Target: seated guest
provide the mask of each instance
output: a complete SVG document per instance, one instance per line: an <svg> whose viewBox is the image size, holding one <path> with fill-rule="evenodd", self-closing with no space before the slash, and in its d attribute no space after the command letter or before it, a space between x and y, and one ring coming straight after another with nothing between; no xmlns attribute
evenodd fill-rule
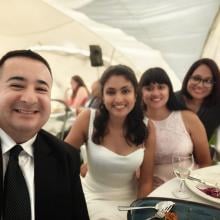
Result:
<svg viewBox="0 0 220 220"><path fill-rule="evenodd" d="M156 148L154 174L154 187L156 187L168 180L174 177L172 166L172 156L173 152L178 152L184 155L187 155L193 153L196 165L200 167L203 167L211 165L211 157L210 157L208 141L204 127L197 115L190 111L185 110L177 101L173 91L173 88L170 80L166 72L160 68L152 68L144 72L140 80L139 85L142 95L143 106L146 119L151 119L156 129Z"/></svg>
<svg viewBox="0 0 220 220"><path fill-rule="evenodd" d="M209 140L209 142L215 131L220 125L220 119L219 115L220 109L220 72L218 67L214 60L207 58L203 58L193 63L189 69L183 81L182 89L175 94L179 102L184 105L190 110L197 114L204 126Z"/></svg>
<svg viewBox="0 0 220 220"><path fill-rule="evenodd" d="M89 97L87 101L84 106L77 109L76 113L77 115L82 111L88 108L93 108L97 109L99 106L101 102L100 85L99 80L98 80L94 82L93 81L91 88L91 92Z"/></svg>
<svg viewBox="0 0 220 220"><path fill-rule="evenodd" d="M89 96L89 92L83 80L80 76L76 75L73 75L71 79L71 94L69 98L68 96L66 101L68 105L69 106L76 109L83 106L86 102Z"/></svg>

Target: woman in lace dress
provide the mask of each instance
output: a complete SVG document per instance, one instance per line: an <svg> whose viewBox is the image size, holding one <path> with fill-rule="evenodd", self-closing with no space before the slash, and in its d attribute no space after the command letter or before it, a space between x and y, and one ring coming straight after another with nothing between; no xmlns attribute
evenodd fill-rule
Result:
<svg viewBox="0 0 220 220"><path fill-rule="evenodd" d="M70 132L65 140L72 145L77 148L86 143L88 169L86 176L82 179L82 183L91 220L127 220L127 212L118 211L118 205L128 205L137 198L147 196L152 189L155 137L153 123L149 122L148 129L143 121L144 116L141 108L140 97L137 91L137 81L134 72L129 67L122 65L117 65L107 68L100 79L102 102L98 110L91 109L81 112L74 122ZM140 169L140 176L138 180L136 178L136 171Z"/></svg>
<svg viewBox="0 0 220 220"><path fill-rule="evenodd" d="M177 152L185 155L193 153L195 160L197 166L202 167L211 165L211 161L208 142L204 127L197 115L190 111L184 110L182 106L178 103L174 94L171 82L166 72L160 68L152 68L143 73L139 83L140 89L142 93L142 98L146 119L146 120L151 119L155 126L156 130L156 146L154 178L154 187L158 186L164 182L174 177L171 160L173 152Z"/></svg>

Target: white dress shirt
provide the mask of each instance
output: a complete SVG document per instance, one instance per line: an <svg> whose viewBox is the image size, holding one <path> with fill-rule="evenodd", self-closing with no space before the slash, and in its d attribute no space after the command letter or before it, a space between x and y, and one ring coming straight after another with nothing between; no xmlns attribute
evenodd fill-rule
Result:
<svg viewBox="0 0 220 220"><path fill-rule="evenodd" d="M26 142L19 145L23 147L23 151L19 154L19 165L23 173L24 177L25 178L29 193L31 205L31 212L32 220L35 220L35 211L34 206L35 208L34 201L35 201L34 196L34 158L33 149L32 145L35 140L37 135L35 135L35 136ZM3 177L4 177L6 170L9 157L9 153L10 151L16 144L0 127L0 134L2 151L3 169Z"/></svg>

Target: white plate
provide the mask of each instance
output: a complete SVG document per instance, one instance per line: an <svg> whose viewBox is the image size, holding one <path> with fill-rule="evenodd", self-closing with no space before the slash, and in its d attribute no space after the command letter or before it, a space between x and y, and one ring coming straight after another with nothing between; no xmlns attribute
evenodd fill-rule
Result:
<svg viewBox="0 0 220 220"><path fill-rule="evenodd" d="M192 173L191 175L196 177L213 183L220 182L220 166L211 166L213 167L209 167L192 171ZM201 185L200 183L187 179L185 182L187 187L194 193L203 198L216 203L220 204L220 198L215 198L209 195L208 195L197 188L197 186Z"/></svg>

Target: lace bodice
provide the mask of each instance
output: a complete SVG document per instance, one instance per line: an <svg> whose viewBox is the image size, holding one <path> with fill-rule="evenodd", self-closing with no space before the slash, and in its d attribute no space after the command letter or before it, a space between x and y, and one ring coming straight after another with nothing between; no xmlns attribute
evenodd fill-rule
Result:
<svg viewBox="0 0 220 220"><path fill-rule="evenodd" d="M174 177L172 166L172 155L175 151L186 155L193 152L193 144L190 136L185 127L182 117L181 111L173 111L166 119L159 121L152 120L155 126L156 132L156 144L155 161L154 176L160 179L160 184ZM145 122L147 123L148 118L145 118Z"/></svg>

